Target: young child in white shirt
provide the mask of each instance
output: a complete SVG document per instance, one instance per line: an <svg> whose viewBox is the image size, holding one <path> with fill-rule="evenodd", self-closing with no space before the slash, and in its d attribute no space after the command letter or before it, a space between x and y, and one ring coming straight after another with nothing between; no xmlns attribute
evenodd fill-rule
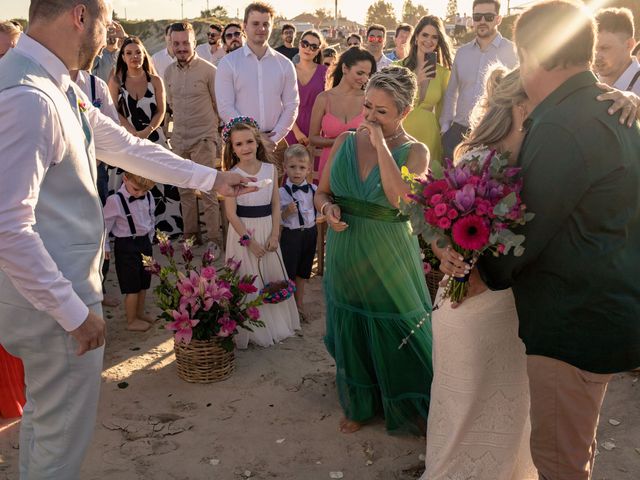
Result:
<svg viewBox="0 0 640 480"><path fill-rule="evenodd" d="M155 222L154 212L155 202L149 190L154 186L154 182L145 178L125 172L122 177L123 183L118 192L108 197L104 209L106 234L112 233L115 238L114 250L116 271L121 291L125 296L125 308L128 331L147 331L154 320L144 312L146 292L150 286L151 275L145 269L142 263L142 254L151 256ZM105 255L110 255L109 243L105 241Z"/></svg>
<svg viewBox="0 0 640 480"><path fill-rule="evenodd" d="M307 178L312 170L309 152L305 147L299 144L294 144L286 150L284 156L284 169L287 179L283 187L279 189L282 218L282 229L280 243L283 259L288 275L296 284L295 298L299 313L304 318L305 313L303 304L305 283L310 277L316 250L317 235L316 212L313 201L315 190L315 186L307 182Z"/></svg>

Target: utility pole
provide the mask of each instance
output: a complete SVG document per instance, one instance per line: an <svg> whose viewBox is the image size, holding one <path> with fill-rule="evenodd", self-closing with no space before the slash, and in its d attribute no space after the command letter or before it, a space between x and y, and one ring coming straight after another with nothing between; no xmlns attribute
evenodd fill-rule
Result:
<svg viewBox="0 0 640 480"><path fill-rule="evenodd" d="M184 0L181 0L181 20L184 19Z"/></svg>
<svg viewBox="0 0 640 480"><path fill-rule="evenodd" d="M335 4L334 23L334 29L336 30L336 34L337 36L338 22L338 0L335 0Z"/></svg>

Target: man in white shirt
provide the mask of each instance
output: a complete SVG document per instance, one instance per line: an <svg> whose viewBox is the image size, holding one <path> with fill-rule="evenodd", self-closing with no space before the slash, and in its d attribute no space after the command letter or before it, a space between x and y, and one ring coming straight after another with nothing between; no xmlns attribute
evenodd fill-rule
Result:
<svg viewBox="0 0 640 480"><path fill-rule="evenodd" d="M376 66L378 71L387 66L391 65L393 61L383 53L386 39L386 29L383 25L373 24L368 27L367 32L367 36L366 49L373 55L376 60Z"/></svg>
<svg viewBox="0 0 640 480"><path fill-rule="evenodd" d="M168 66L175 61L174 55L171 46L170 31L172 24L168 24L165 28L165 41L166 47L163 49L157 52L152 56L152 60L157 73L161 78L164 78L164 74Z"/></svg>
<svg viewBox="0 0 640 480"><path fill-rule="evenodd" d="M92 105L117 123L119 123L119 117L106 83L98 77L86 71L70 70L70 78L75 82L90 101ZM102 204L104 207L108 194L109 175L107 165L98 159L97 164L97 189ZM109 269L109 255L106 251L102 269L102 287L103 295L102 306L113 307L119 305L120 301L118 297L106 293L105 282ZM115 173L115 168L111 170Z"/></svg>
<svg viewBox="0 0 640 480"><path fill-rule="evenodd" d="M510 69L516 67L518 60L513 43L499 34L498 27L503 19L500 15L500 2L496 0L473 0L473 19L476 36L474 40L460 47L456 53L444 101L440 122L443 134L442 139L444 158L452 158L454 149L461 141L469 127L469 117L474 106L484 91L485 83L485 75L488 67L494 63L498 62Z"/></svg>
<svg viewBox="0 0 640 480"><path fill-rule="evenodd" d="M208 41L204 44L198 45L195 52L203 59L211 63L215 66L217 66L219 62L226 53L222 45L221 39L223 27L218 24L210 24L207 36Z"/></svg>
<svg viewBox="0 0 640 480"><path fill-rule="evenodd" d="M285 57L270 47L268 41L272 30L275 13L271 5L259 2L249 4L245 10L243 26L248 42L241 48L227 55L220 61L216 76L215 91L218 109L221 119L225 123L238 116L249 116L255 119L264 134L267 148L274 152L275 162L279 172L282 176L282 158L287 145L284 138L291 129L297 115L299 103L297 80L294 65Z"/></svg>
<svg viewBox="0 0 640 480"><path fill-rule="evenodd" d="M626 8L609 8L600 10L596 16L596 21L598 29L594 69L601 81L606 84L620 90L632 91L640 96L640 62L631 54L634 47L634 20L632 12Z"/></svg>
<svg viewBox="0 0 640 480"><path fill-rule="evenodd" d="M98 402L105 330L100 303L102 297L99 272L104 234L101 204L95 186L95 155L110 164L161 182L205 190L215 189L225 195L235 195L254 190L242 185L247 181L239 175L220 172L183 160L162 147L133 136L95 108L71 80L69 70L87 70L104 43L113 12L104 0L61 0L55 1L31 0L28 34L22 36L15 48L0 60L0 118L7 119L0 133L0 287L0 343L12 354L21 358L24 364L27 402L21 424L20 445L20 479L78 479L81 463L92 436Z"/></svg>

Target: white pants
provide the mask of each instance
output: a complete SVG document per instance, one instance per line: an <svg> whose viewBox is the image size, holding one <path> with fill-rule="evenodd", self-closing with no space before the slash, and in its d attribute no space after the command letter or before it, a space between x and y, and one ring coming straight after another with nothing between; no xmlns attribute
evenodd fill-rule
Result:
<svg viewBox="0 0 640 480"><path fill-rule="evenodd" d="M13 355L21 358L24 364L27 402L24 409L20 433L20 480L78 480L82 462L93 433L97 411L104 347L90 351L79 357L75 353L78 345L72 337L48 314L34 310L0 303L0 343ZM101 304L88 307L101 316Z"/></svg>

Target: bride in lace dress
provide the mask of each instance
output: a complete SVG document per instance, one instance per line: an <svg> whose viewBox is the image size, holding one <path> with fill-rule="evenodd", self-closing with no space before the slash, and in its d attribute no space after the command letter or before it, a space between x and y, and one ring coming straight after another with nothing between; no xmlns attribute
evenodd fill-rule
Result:
<svg viewBox="0 0 640 480"><path fill-rule="evenodd" d="M448 300L433 312L433 359L434 375L427 433L426 470L420 480L530 480L538 478L529 449L529 395L525 349L518 335L518 320L512 290L490 291L483 286L476 270L471 270L471 289L485 290L456 306ZM522 127L529 105L521 86L518 69L509 73L502 67L496 67L488 76L486 92L472 115L472 133L456 152L457 162L463 162L472 155L487 158L491 150L509 154L514 164L525 134ZM465 264L456 252L433 245L435 253L441 258L441 270L448 274L464 275Z"/></svg>

